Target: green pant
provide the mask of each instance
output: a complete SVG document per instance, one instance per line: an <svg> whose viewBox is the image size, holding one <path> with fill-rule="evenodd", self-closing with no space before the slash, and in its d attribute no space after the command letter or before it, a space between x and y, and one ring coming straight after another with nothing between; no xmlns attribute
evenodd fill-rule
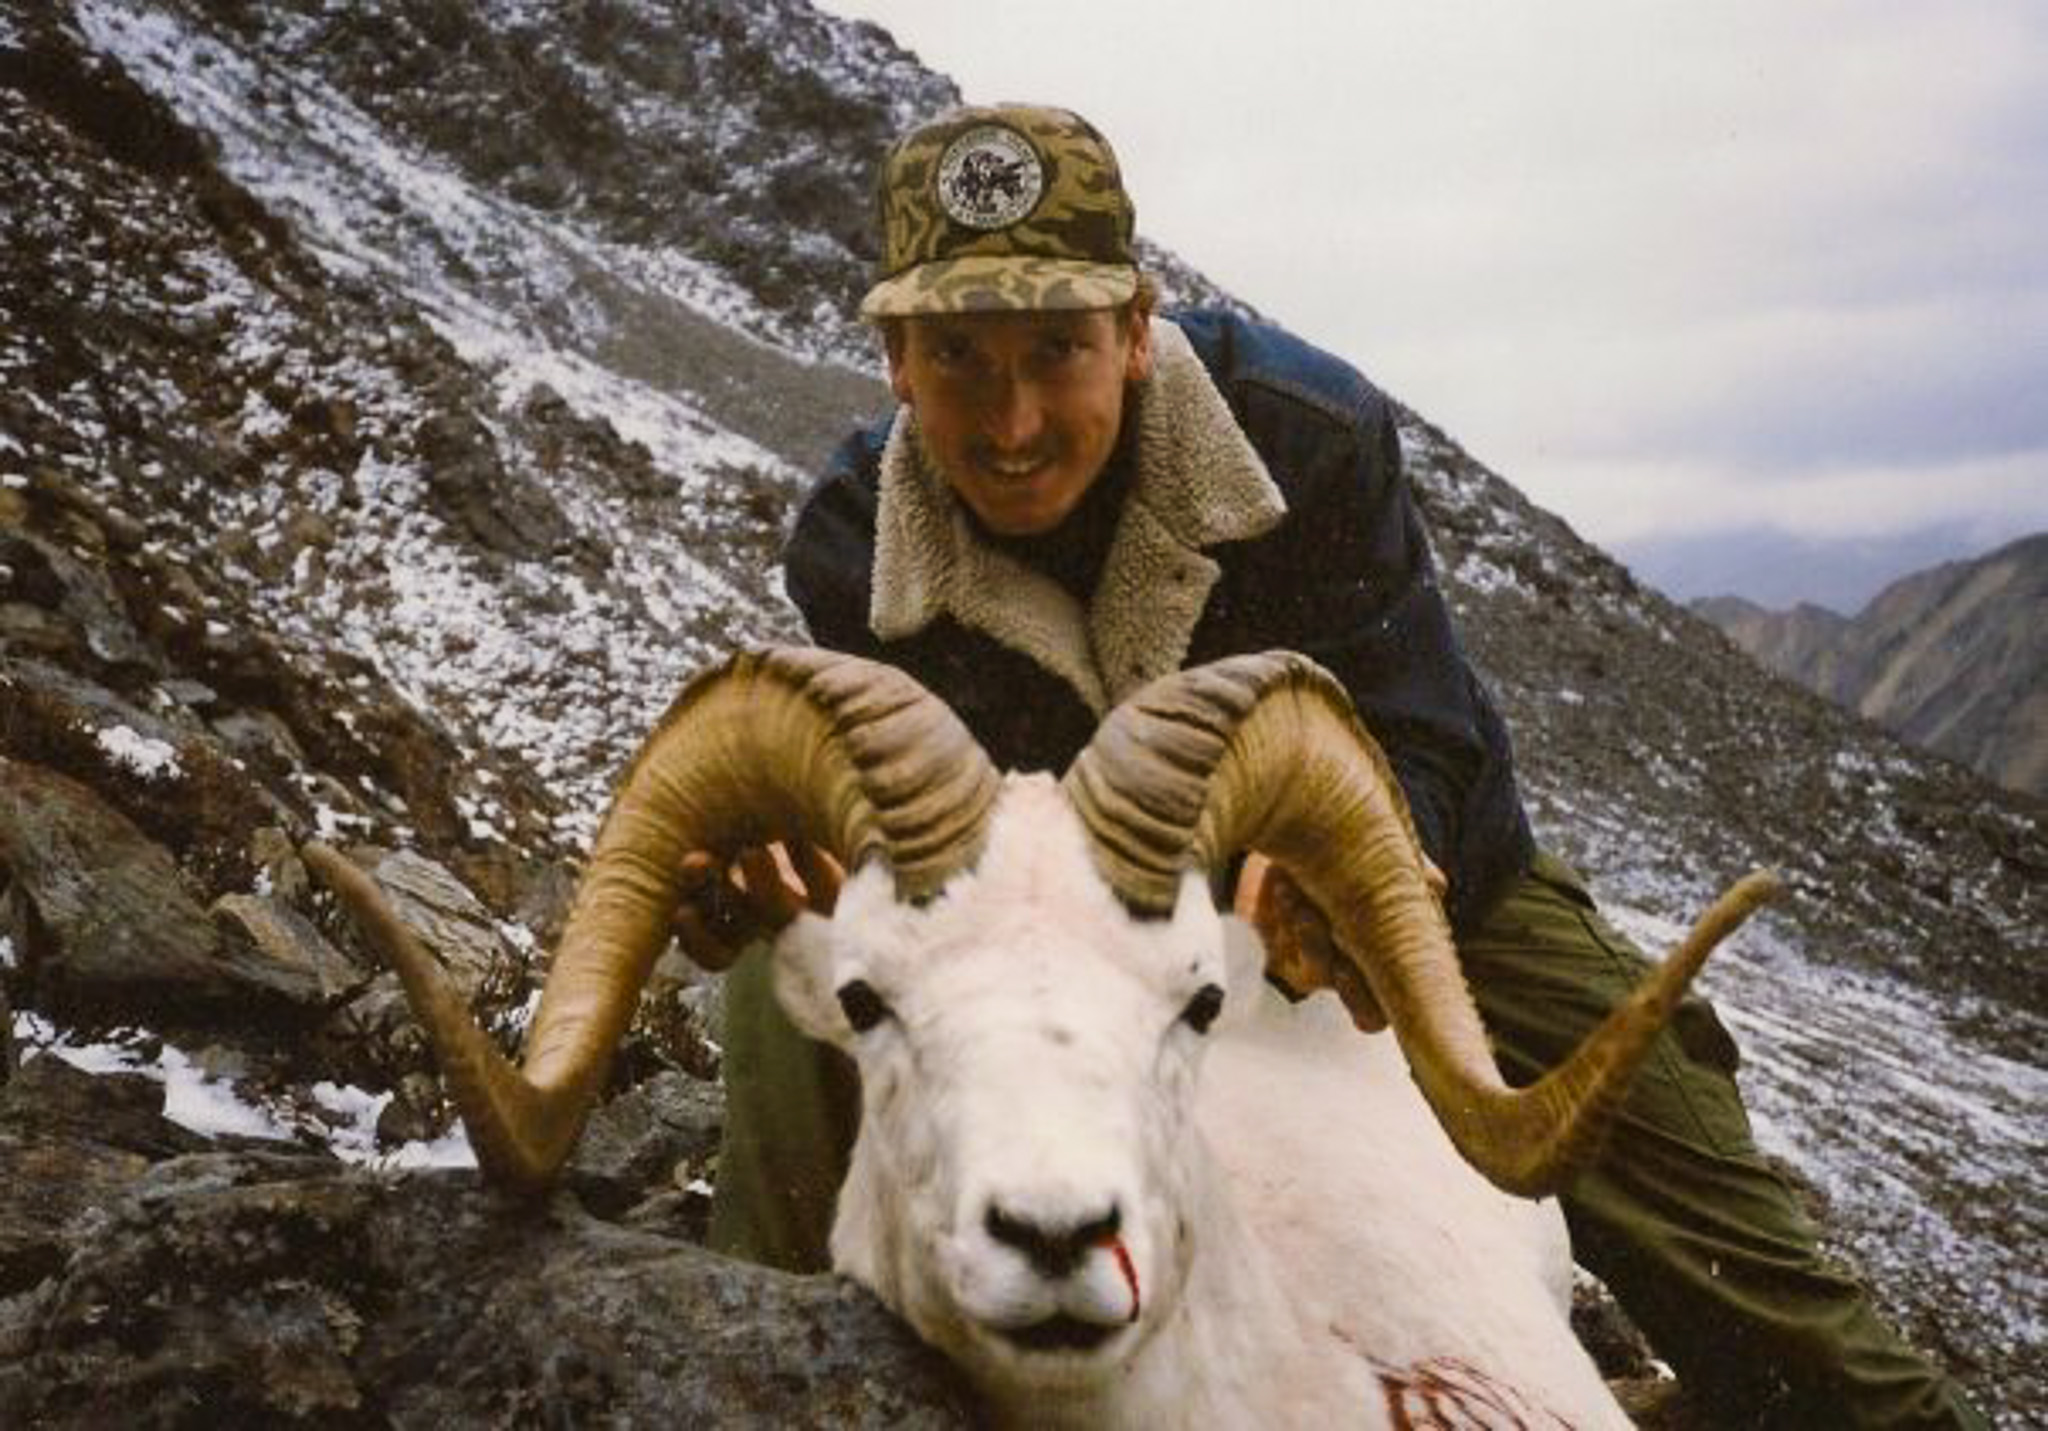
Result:
<svg viewBox="0 0 2048 1431"><path fill-rule="evenodd" d="M1941 1427L1986 1425L1952 1382L1887 1329L1856 1282L1825 1261L1786 1184L1756 1150L1734 1081L1736 1047L1705 1001L1687 1000L1640 1075L1603 1155L1563 1200L1577 1259L1602 1278L1680 1376L1682 1387L1724 1425ZM728 976L724 1051L728 1119L710 1238L719 1250L794 1271L823 1269L833 1201L858 1119L857 1075L845 1057L796 1033L774 1004L764 952L756 950ZM1508 1081L1525 1084L1562 1059L1644 975L1648 961L1600 915L1580 879L1560 861L1540 853L1532 869L1460 943L1461 959Z"/></svg>
<svg viewBox="0 0 2048 1431"><path fill-rule="evenodd" d="M768 946L757 943L729 970L724 984L721 1073L726 1097L725 1119L708 1241L714 1249L748 1261L795 1272L823 1271L830 1265L828 1240L838 1191L848 1167L861 1107L858 1074L853 1062L833 1047L810 1040L789 1021L774 997Z"/></svg>
<svg viewBox="0 0 2048 1431"><path fill-rule="evenodd" d="M1886 1328L1858 1284L1819 1255L1814 1229L1754 1143L1735 1083L1736 1047L1706 1001L1687 999L1639 1075L1604 1154L1563 1199L1576 1259L1600 1277L1677 1372L1688 1396L1720 1411L1716 1425L1917 1427L1986 1426L1949 1379ZM1539 853L1533 868L1459 944L1462 963L1508 1081L1526 1085L1563 1058L1648 971L1645 957L1600 915L1580 878L1556 858Z"/></svg>

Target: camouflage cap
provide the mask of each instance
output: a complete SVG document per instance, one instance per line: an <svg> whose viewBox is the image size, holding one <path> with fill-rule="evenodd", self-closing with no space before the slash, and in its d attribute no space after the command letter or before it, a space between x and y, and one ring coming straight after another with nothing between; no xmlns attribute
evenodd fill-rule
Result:
<svg viewBox="0 0 2048 1431"><path fill-rule="evenodd" d="M860 306L863 317L1011 310L1112 308L1131 299L1138 285L1132 241L1135 215L1110 144L1089 123L1069 111L1033 105L956 108L898 140L885 159L877 191L884 244L880 276Z"/></svg>

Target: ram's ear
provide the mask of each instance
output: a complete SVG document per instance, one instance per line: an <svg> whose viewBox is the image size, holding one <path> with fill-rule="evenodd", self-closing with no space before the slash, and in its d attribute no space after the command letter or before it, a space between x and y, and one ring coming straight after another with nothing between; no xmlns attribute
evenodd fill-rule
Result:
<svg viewBox="0 0 2048 1431"><path fill-rule="evenodd" d="M851 1041L851 1031L837 996L832 955L832 920L804 911L778 937L772 950L774 990L778 1001L796 1027L811 1038L845 1048Z"/></svg>

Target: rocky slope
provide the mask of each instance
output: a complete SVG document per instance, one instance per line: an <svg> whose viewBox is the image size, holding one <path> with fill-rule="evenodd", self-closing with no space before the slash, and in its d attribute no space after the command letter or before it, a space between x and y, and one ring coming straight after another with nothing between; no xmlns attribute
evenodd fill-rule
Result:
<svg viewBox="0 0 2048 1431"><path fill-rule="evenodd" d="M879 138L953 94L882 35L794 4L402 0L369 13L312 0L0 1L0 1161L0 1424L100 1424L111 1406L155 1423L671 1420L685 1403L708 1424L960 1424L957 1387L857 1294L720 1264L692 1246L716 1152L714 993L677 968L656 981L565 1198L534 1211L480 1193L397 993L307 878L296 849L316 834L352 847L513 1043L612 772L685 676L733 648L794 635L772 570L778 527L831 436L884 397L846 314L866 259L865 194ZM2042 1066L2048 851L2039 804L2003 793L1762 672L1706 626L1644 589L1417 416L1404 434L1453 602L1513 722L1538 822L1653 943L1724 878L1759 861L1785 870L1796 897L1709 975L1750 1056L1745 1081L1770 1146L1800 1168L1897 1316L2015 1424L2048 1412L2041 1327L2048 1076ZM1213 299L1202 280L1155 252L1173 292Z"/></svg>
<svg viewBox="0 0 2048 1431"><path fill-rule="evenodd" d="M2010 544L1977 559L1943 564L1892 583L1851 619L1810 605L1776 613L1729 596L1697 601L1690 606L1771 668L1919 745L1950 757L2015 790L2048 797L2048 534Z"/></svg>

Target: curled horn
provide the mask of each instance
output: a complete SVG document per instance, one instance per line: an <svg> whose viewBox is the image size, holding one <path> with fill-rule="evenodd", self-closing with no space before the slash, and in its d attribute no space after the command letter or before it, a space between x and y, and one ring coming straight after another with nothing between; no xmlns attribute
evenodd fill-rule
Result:
<svg viewBox="0 0 2048 1431"><path fill-rule="evenodd" d="M655 961L668 942L683 855L699 849L727 852L776 839L807 839L829 850L850 870L875 855L885 859L905 900L925 899L978 855L1000 777L952 711L900 671L854 657L788 647L739 656L688 684L628 765L590 857L527 1039L523 1065L515 1070L477 1025L431 954L404 928L367 874L331 848L308 846L307 859L398 970L414 1013L426 1029L484 1172L495 1181L529 1192L547 1187L572 1148Z"/></svg>
<svg viewBox="0 0 2048 1431"><path fill-rule="evenodd" d="M1777 888L1771 875L1752 874L1723 896L1675 953L1561 1065L1528 1089L1510 1090L1500 1077L1460 968L1448 925L1425 881L1421 848L1393 771L1334 679L1304 656L1272 652L1228 659L1155 681L1112 712L1062 782L1090 833L1099 869L1129 905L1144 911L1169 911L1188 867L1215 872L1242 850L1256 848L1286 867L1330 919L1338 945L1364 975L1396 1033L1418 1084L1463 1157L1492 1182L1508 1192L1536 1196L1564 1188L1590 1159L1647 1050L1713 946Z"/></svg>

